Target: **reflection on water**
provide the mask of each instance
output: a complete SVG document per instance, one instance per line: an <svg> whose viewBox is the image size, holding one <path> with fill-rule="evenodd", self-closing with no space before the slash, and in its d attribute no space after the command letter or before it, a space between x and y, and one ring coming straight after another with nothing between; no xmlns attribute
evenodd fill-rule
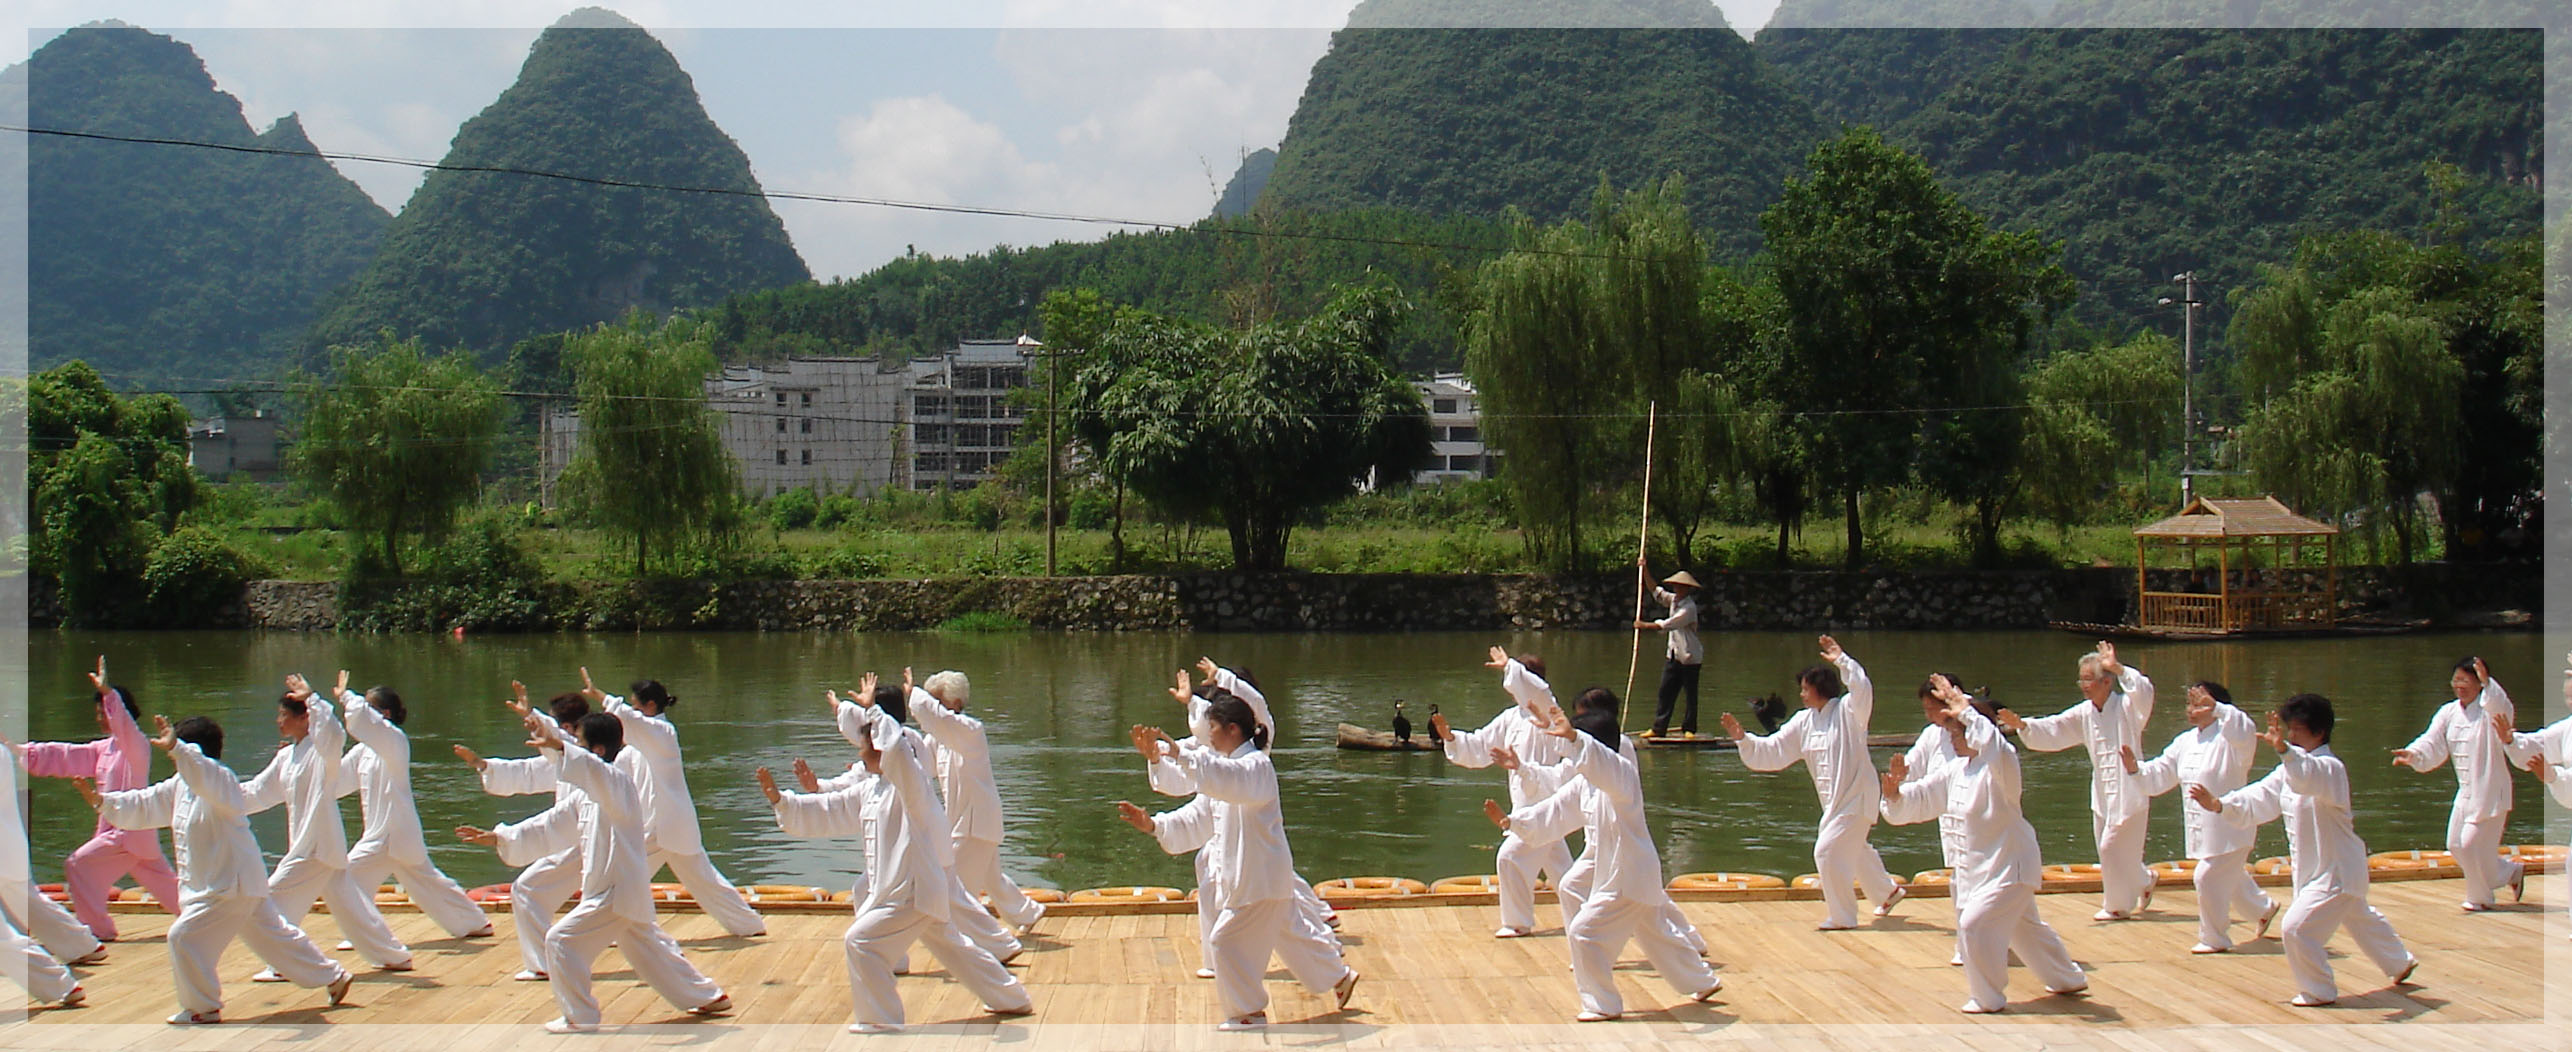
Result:
<svg viewBox="0 0 2572 1052"><path fill-rule="evenodd" d="M862 671L961 669L973 678L972 711L987 722L1008 819L1007 866L1023 882L1075 889L1121 882L1188 886L1191 866L1116 820L1112 802L1128 798L1156 810L1178 803L1150 793L1125 727L1147 721L1184 734L1179 708L1164 693L1171 671L1204 655L1253 674L1269 694L1281 731L1277 760L1294 854L1307 878L1391 874L1425 879L1490 872L1498 833L1479 814L1483 798L1505 798L1500 771L1458 769L1434 754L1346 752L1331 747L1337 722L1387 727L1396 697L1423 729L1431 704L1476 727L1508 702L1479 660L1490 643L1544 654L1564 695L1591 684L1622 688L1630 636L1612 632L1357 634L702 634L437 637L230 632L38 633L28 640L29 731L38 739L85 739L93 734L82 672L98 652L151 713L214 715L230 732L229 764L246 775L264 765L278 680L296 670L322 683L339 667L401 691L411 712L416 792L437 863L468 886L505 881L511 873L488 851L455 842L445 830L532 814L543 799L485 797L449 746L508 756L525 752L500 700L515 677L540 697L576 686L584 664L612 691L640 676L663 680L682 700L674 710L709 851L736 882L845 885L859 854L850 842L792 840L780 834L751 777L759 764L783 770L799 755L827 771L855 759L826 716L821 690L853 687ZM2561 715L2561 685L2539 635L2518 633L2125 646L2123 656L2163 687L2146 739L2156 750L2184 726L2183 683L2217 679L2257 716L2293 691L2319 691L2339 703L2338 752L2350 762L2360 835L2376 850L2442 845L2454 775L2390 768L2386 755L2425 728L2457 658L2480 653L2519 702L2523 725ZM1804 771L1751 774L1728 752L1646 752L1641 760L1653 826L1670 873L1727 869L1791 876L1809 871L1815 799ZM2074 663L2086 642L2062 633L1844 632L1839 638L1880 684L1874 731L1910 734L1922 725L1913 690L1930 669L1951 671L2026 715L2050 714L2076 701ZM1814 660L1812 636L1782 633L1709 634L1702 729L1755 692L1791 694L1793 672ZM2073 752L2025 755L2025 805L2050 861L2092 861L2085 755ZM37 879L57 880L61 859L85 838L94 819L65 781L35 783L29 809ZM1890 868L1905 873L1938 866L1934 826L1878 827L1874 839ZM2543 840L2543 789L2522 774L2508 842ZM2155 801L2148 857L2181 855L2178 802ZM1657 651L1646 649L1636 684L1646 706L1657 679ZM263 847L283 847L282 811L256 820ZM2257 854L2284 854L2283 832L2267 827ZM353 836L359 819L353 796L342 805Z"/></svg>

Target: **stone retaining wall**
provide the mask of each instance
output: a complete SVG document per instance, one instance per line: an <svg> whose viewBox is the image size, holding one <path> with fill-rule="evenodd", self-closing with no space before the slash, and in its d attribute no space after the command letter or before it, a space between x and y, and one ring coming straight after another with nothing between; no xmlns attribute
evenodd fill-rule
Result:
<svg viewBox="0 0 2572 1052"><path fill-rule="evenodd" d="M554 628L616 630L892 630L926 628L970 612L1007 615L1037 627L1084 630L1353 631L1473 630L1623 627L1633 612L1633 580L1627 575L1410 575L1206 573L1164 576L735 582L664 581L558 586L547 607L557 612ZM2125 618L2134 582L2132 569L2098 568L2043 571L1807 572L1717 572L1704 575L1703 614L1708 627L1743 629L2035 629L2053 620L2114 623ZM2344 612L2443 617L2463 611L2539 610L2541 577L2531 566L2423 566L2400 569L2352 568L2341 571ZM259 581L248 586L243 603L249 628L330 631L340 622L338 587L328 582Z"/></svg>

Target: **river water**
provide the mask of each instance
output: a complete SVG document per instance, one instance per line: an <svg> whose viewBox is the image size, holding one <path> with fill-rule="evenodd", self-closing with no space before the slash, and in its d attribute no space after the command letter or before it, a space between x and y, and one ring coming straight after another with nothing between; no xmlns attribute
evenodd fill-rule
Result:
<svg viewBox="0 0 2572 1052"><path fill-rule="evenodd" d="M973 679L971 711L987 723L1007 818L1006 867L1021 883L1071 889L1116 884L1191 885L1191 866L1115 819L1113 801L1175 806L1150 792L1124 731L1142 721L1185 735L1180 709L1164 694L1171 672L1203 655L1253 674L1269 695L1282 736L1276 754L1293 853L1308 879L1388 874L1426 879L1490 872L1498 833L1479 813L1484 797L1506 800L1501 771L1460 769L1433 753L1349 752L1332 747L1338 722L1387 727L1397 697L1420 728L1435 703L1460 725L1478 726L1508 703L1482 659L1489 644L1543 654L1565 699L1586 685L1623 686L1631 637L1615 632L1348 634L1051 633L694 633L441 637L239 632L34 632L26 644L29 732L39 740L85 740L95 734L83 673L99 653L150 713L215 716L228 730L227 763L247 777L269 759L278 682L292 671L325 685L344 666L358 685L391 684L410 708L415 790L437 864L470 887L511 876L488 850L456 842L447 830L525 817L544 800L488 797L448 747L461 743L489 755L523 755L522 737L500 703L514 677L541 698L576 686L584 664L609 691L646 676L669 685L708 849L735 882L846 886L859 854L852 843L783 837L751 778L759 764L784 770L798 755L829 771L855 759L824 713L824 687L853 688L862 671L962 669ZM2183 684L2216 679L2258 718L2291 692L2327 694L2340 713L2334 747L2350 763L2359 833L2373 850L2441 846L2456 781L2449 768L2423 775L2389 765L2387 754L2427 726L2458 657L2479 653L2518 701L2523 726L2562 716L2562 677L2534 632L2124 646L2121 654L2162 688L2146 737L2155 751L2185 726ZM1805 772L1750 773L1731 752L1647 750L1640 759L1653 829L1669 873L1724 870L1792 876L1810 871L1816 800ZM1839 639L1879 683L1874 732L1913 734L1923 725L1914 689L1931 668L1950 671L2025 715L2051 714L2078 701L2074 664L2088 642L2055 632L1846 632ZM1710 633L1701 730L1714 732L1718 710L1747 716L1746 696L1774 692L1793 700L1792 675L1815 659L1813 636L1781 633ZM2077 750L2024 756L2024 804L2050 862L2092 862L2087 757ZM30 835L37 880L58 880L61 859L86 838L94 818L66 781L45 779L30 787ZM1872 839L1897 874L1939 866L1934 825L1878 827ZM2543 787L2522 773L2507 842L2544 840ZM2147 858L2181 856L2179 802L2155 801ZM1658 641L1647 637L1636 689L1647 707L1659 672ZM283 809L253 821L263 847L283 847ZM2284 854L2283 830L2265 828L2256 855ZM342 803L353 841L359 818L354 796Z"/></svg>

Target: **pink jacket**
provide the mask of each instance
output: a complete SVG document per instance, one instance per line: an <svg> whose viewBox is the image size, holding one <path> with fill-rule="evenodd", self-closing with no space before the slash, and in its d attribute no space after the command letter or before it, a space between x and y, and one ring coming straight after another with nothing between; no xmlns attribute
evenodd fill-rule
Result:
<svg viewBox="0 0 2572 1052"><path fill-rule="evenodd" d="M80 744L38 742L27 745L26 764L30 777L92 778L101 792L126 791L147 788L152 784L150 777L151 750L148 740L126 709L121 696L115 696L102 705L111 731L107 737ZM159 852L157 834L152 830L124 830L100 817L93 840L102 837L135 851Z"/></svg>

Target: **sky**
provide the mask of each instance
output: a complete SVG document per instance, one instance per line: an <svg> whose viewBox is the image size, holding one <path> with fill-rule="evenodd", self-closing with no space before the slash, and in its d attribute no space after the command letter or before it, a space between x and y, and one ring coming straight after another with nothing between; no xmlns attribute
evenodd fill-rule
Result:
<svg viewBox="0 0 2572 1052"><path fill-rule="evenodd" d="M602 4L653 32L692 77L709 116L740 144L767 190L1027 210L1142 222L1187 223L1205 217L1244 154L1280 142L1310 70L1356 0L882 0L866 3L777 0L635 0ZM254 130L294 112L319 149L424 160L442 158L457 128L509 86L538 31L580 4L458 0L432 5L374 0L26 0L15 25L0 27L0 65L14 64L66 27L111 18L167 34L195 48L219 88L237 98ZM773 205L816 278L853 277L912 250L944 256L1105 236L1119 225L943 214L863 205L781 201ZM389 211L399 211L424 174L415 168L341 160L336 166ZM1717 0L1729 23L1746 31L1765 23L1777 0Z"/></svg>

